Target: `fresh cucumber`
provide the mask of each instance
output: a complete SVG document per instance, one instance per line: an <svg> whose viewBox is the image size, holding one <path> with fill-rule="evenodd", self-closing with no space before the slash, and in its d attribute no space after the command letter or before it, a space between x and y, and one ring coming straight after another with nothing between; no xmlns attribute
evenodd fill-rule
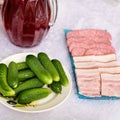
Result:
<svg viewBox="0 0 120 120"><path fill-rule="evenodd" d="M28 55L27 54L26 59L27 64L29 67L34 73L38 78L40 80L44 83L47 84L51 84L52 82L53 81L51 76L49 72L45 69L37 58L38 57L36 57L33 55Z"/></svg>
<svg viewBox="0 0 120 120"><path fill-rule="evenodd" d="M18 76L19 82L22 81L24 81L33 77L35 77L35 74L29 69L25 69L27 70L22 70L18 72Z"/></svg>
<svg viewBox="0 0 120 120"><path fill-rule="evenodd" d="M21 104L28 104L34 101L47 97L51 92L52 91L46 88L34 88L32 89L25 90L21 92L20 93L17 98L18 103Z"/></svg>
<svg viewBox="0 0 120 120"><path fill-rule="evenodd" d="M61 95L62 88L62 84L61 86L60 82L54 82L48 86L56 93L59 94L60 93Z"/></svg>
<svg viewBox="0 0 120 120"><path fill-rule="evenodd" d="M26 62L20 62L18 63L17 64L17 69L19 70L23 70L28 68L28 64L27 66Z"/></svg>
<svg viewBox="0 0 120 120"><path fill-rule="evenodd" d="M46 69L47 69L50 74L51 74L53 81L57 81L56 82L60 80L59 74L58 73L56 69L52 63L50 59L47 54L46 54L42 52L38 54L38 58L41 63L44 67Z"/></svg>
<svg viewBox="0 0 120 120"><path fill-rule="evenodd" d="M55 59L53 59L52 62L56 68L59 74L60 78L60 83L64 86L68 86L69 82L68 78L61 63L59 60Z"/></svg>
<svg viewBox="0 0 120 120"><path fill-rule="evenodd" d="M30 79L22 83L16 88L14 90L16 94L16 95L20 92L27 89L33 88L37 88L40 87L38 88L43 87L44 84L38 79L37 78L33 78L31 79Z"/></svg>
<svg viewBox="0 0 120 120"><path fill-rule="evenodd" d="M16 88L17 87L19 82L18 77L18 73L17 64L13 61L9 63L8 70L8 82L9 86L13 87L11 88Z"/></svg>
<svg viewBox="0 0 120 120"><path fill-rule="evenodd" d="M0 66L0 94L1 92L3 96L14 96L15 95L15 91L8 85L7 80L7 66L5 64L1 63Z"/></svg>

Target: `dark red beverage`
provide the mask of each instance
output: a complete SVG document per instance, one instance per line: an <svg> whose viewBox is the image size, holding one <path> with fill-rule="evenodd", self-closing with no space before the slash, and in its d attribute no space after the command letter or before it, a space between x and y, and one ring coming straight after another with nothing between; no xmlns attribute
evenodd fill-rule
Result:
<svg viewBox="0 0 120 120"><path fill-rule="evenodd" d="M5 28L7 33L9 37L11 42L18 46L25 47L31 47L36 45L40 43L40 42L46 34L48 31L50 27L49 25L51 14L51 7L49 1L50 0L5 0L3 5L2 12L2 16Z"/></svg>

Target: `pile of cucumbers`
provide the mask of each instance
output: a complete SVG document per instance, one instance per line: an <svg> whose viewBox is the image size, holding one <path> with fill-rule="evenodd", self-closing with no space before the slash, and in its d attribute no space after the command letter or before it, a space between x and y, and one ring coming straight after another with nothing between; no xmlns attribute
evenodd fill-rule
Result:
<svg viewBox="0 0 120 120"><path fill-rule="evenodd" d="M11 61L8 66L6 64L2 63L0 63L0 92L3 96L4 97L10 97L14 98L14 101L19 104L28 104L36 100L38 100L46 97L52 92L56 92L54 93L58 94L62 92L62 86L68 86L69 83L68 78L60 61L56 59L53 59L51 60L46 53L41 52L37 54L37 56L30 54L26 56L26 60L18 63ZM43 87L46 86L48 87Z"/></svg>

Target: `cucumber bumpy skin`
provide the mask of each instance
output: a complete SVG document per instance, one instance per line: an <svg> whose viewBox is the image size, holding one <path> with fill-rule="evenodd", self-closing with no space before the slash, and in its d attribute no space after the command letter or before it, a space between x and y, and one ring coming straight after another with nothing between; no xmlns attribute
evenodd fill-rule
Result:
<svg viewBox="0 0 120 120"><path fill-rule="evenodd" d="M58 82L60 79L59 75L56 69L52 63L50 59L46 53L41 52L41 53L38 54L38 58L41 63L44 67L44 68L48 70L52 77L53 81L54 81Z"/></svg>
<svg viewBox="0 0 120 120"><path fill-rule="evenodd" d="M51 88L51 91L52 89L55 93L60 94L61 94L62 88L62 84L61 86L60 82L54 82L48 86Z"/></svg>
<svg viewBox="0 0 120 120"><path fill-rule="evenodd" d="M18 74L17 64L13 61L9 63L8 70L8 83L10 87L15 88L17 87L19 83Z"/></svg>
<svg viewBox="0 0 120 120"><path fill-rule="evenodd" d="M60 78L60 82L63 86L67 87L65 86L68 86L69 82L68 78L61 63L59 60L55 59L53 59L52 62L56 68L59 74Z"/></svg>
<svg viewBox="0 0 120 120"><path fill-rule="evenodd" d="M34 73L38 78L40 80L45 84L51 84L53 81L51 76L49 72L45 69L37 58L38 57L36 57L33 55L28 55L27 54L26 59L27 64L29 67Z"/></svg>
<svg viewBox="0 0 120 120"><path fill-rule="evenodd" d="M38 88L43 87L44 84L37 78L32 78L22 83L16 88L14 90L16 94L17 94L24 90L33 88L37 88L40 87Z"/></svg>
<svg viewBox="0 0 120 120"><path fill-rule="evenodd" d="M31 89L25 90L21 92L20 93L17 98L17 100L19 104L28 104L34 101L47 97L51 92L51 90L46 88L35 88Z"/></svg>
<svg viewBox="0 0 120 120"><path fill-rule="evenodd" d="M5 64L1 63L0 66L0 94L1 92L3 96L8 96L6 97L14 96L15 95L15 91L8 85L7 80L7 66Z"/></svg>
<svg viewBox="0 0 120 120"><path fill-rule="evenodd" d="M18 72L18 76L19 82L24 81L33 77L35 77L35 74L29 69L25 69L27 70L22 70Z"/></svg>
<svg viewBox="0 0 120 120"><path fill-rule="evenodd" d="M24 70L28 68L27 64L25 63L27 62L18 62L17 64L17 68L20 72L20 70Z"/></svg>

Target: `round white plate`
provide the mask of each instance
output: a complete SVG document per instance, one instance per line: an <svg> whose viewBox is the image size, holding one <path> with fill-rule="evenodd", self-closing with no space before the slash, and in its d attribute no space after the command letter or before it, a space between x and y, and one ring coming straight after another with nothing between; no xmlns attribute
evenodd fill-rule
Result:
<svg viewBox="0 0 120 120"><path fill-rule="evenodd" d="M72 81L70 75L66 69L65 70L65 71L68 77L69 81L69 85L66 87L62 87L62 94L56 94L53 92L46 98L42 99L38 101L37 100L37 105L33 106L16 107L15 107L12 105L8 104L6 99L2 97L0 97L0 102L6 106L14 110L20 111L23 112L34 113L47 111L52 109L60 105L66 100L66 97L67 99L69 95L72 87ZM16 54L8 57L1 61L0 63L5 63L7 66L11 61L18 62L25 61L26 55L31 54L38 55L35 53L18 53L20 54Z"/></svg>

